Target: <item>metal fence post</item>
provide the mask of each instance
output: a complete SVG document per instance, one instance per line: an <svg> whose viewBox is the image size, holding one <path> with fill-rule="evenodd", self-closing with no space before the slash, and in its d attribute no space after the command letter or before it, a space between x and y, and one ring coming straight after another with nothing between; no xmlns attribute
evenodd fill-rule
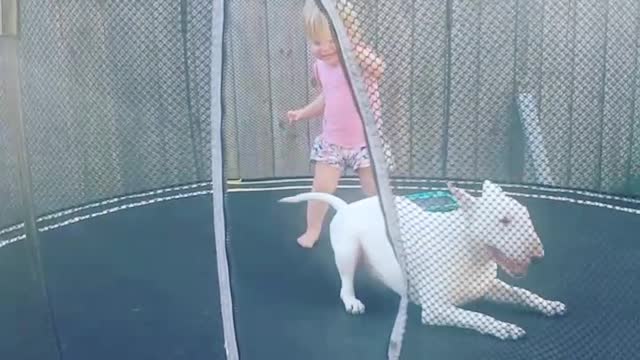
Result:
<svg viewBox="0 0 640 360"><path fill-rule="evenodd" d="M0 86L4 87L3 92L5 98L3 102L3 110L11 130L14 148L14 154L18 162L18 177L25 232L25 242L28 253L31 273L33 280L37 285L45 308L44 321L46 326L54 337L56 347L54 353L54 359L61 360L61 349L46 281L42 265L39 236L37 227L31 174L26 141L26 134L22 112L19 49L19 21L18 0L0 0L0 75L2 79Z"/></svg>

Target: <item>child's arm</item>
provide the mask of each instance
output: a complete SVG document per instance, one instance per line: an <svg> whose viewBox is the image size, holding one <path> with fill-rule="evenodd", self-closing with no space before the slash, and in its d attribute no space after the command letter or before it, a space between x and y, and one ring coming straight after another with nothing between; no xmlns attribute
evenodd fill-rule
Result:
<svg viewBox="0 0 640 360"><path fill-rule="evenodd" d="M301 109L289 111L287 114L290 123L297 121L319 116L323 114L324 110L325 102L324 96L325 95L321 94L310 103Z"/></svg>
<svg viewBox="0 0 640 360"><path fill-rule="evenodd" d="M362 67L372 76L377 79L381 77L384 71L384 62L381 57L376 54L371 47L364 45L356 45L355 50L357 59Z"/></svg>
<svg viewBox="0 0 640 360"><path fill-rule="evenodd" d="M374 52L373 48L363 42L363 38L360 32L358 22L357 15L352 4L345 0L342 0L343 10L339 12L342 16L349 37L351 41L355 46L356 59L360 63L361 67L367 71L370 75L377 79L381 77L384 71L384 61Z"/></svg>
<svg viewBox="0 0 640 360"><path fill-rule="evenodd" d="M301 113L304 118L309 118L321 116L324 112L325 102L324 94L320 94L313 101L303 108L301 109Z"/></svg>

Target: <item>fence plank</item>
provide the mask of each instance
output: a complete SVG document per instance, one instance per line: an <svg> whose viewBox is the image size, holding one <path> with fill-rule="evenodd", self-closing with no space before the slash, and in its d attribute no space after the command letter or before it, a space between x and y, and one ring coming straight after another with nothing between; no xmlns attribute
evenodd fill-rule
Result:
<svg viewBox="0 0 640 360"><path fill-rule="evenodd" d="M533 101L538 104L541 98L541 87L540 85L541 77L543 49L543 33L544 15L543 0L532 0L519 3L518 11L517 34L517 51L516 55L517 63L516 75L517 99L521 96L527 97L532 96ZM543 180L536 177L538 173L535 168L534 160L526 157L524 167L523 182L537 182ZM547 166L549 178L545 181L548 183L552 181L553 177L550 167ZM545 132L536 135L542 140L542 146L546 148L545 141L547 140L540 136ZM536 112L535 118L538 118L537 113L540 107L536 106L536 108L530 111ZM525 116L534 114L522 114ZM544 149L536 149L539 151Z"/></svg>
<svg viewBox="0 0 640 360"><path fill-rule="evenodd" d="M203 181L211 178L211 126L210 122L211 98L211 22L213 2L206 0L193 0L180 3L184 10L182 19L184 33L180 33L186 45L186 51L185 55L188 68L188 73L186 77L189 81L188 85L191 117L190 122L191 129L195 135L192 147L196 161L197 170L196 181ZM219 100L217 95L212 99ZM229 36L225 31L225 38Z"/></svg>
<svg viewBox="0 0 640 360"><path fill-rule="evenodd" d="M474 176L479 179L487 179L504 180L507 176L509 125L511 121L510 107L513 100L514 56L515 48L516 0L508 1L483 1L480 11L480 44L478 57L479 65L479 83L477 115L477 140L474 154L476 158Z"/></svg>
<svg viewBox="0 0 640 360"><path fill-rule="evenodd" d="M195 163L197 158L193 154L193 141L190 131L190 122L186 99L185 72L182 53L183 47L179 29L168 24L179 23L179 7L177 3L168 9L147 4L142 4L132 7L109 3L104 4L107 15L105 45L108 49L105 61L109 66L105 69L105 98L110 99L118 110L113 114L113 121L117 126L118 157L121 164L124 192L133 192L192 181L196 178Z"/></svg>
<svg viewBox="0 0 640 360"><path fill-rule="evenodd" d="M18 74L16 62L11 60L10 56L15 59L18 45L16 41L8 38L4 39L0 38L0 170L0 229L23 221L18 174L18 157L16 152L15 137L10 124L16 121L9 118L15 115L17 108L15 98L16 94L15 87L19 82L16 76Z"/></svg>
<svg viewBox="0 0 640 360"><path fill-rule="evenodd" d="M39 16L25 17L23 24L24 28L38 29L38 31L25 32L21 40L23 77L23 110L33 177L34 199L37 216L53 208L64 207L83 202L86 197L83 191L82 156L73 147L69 148L69 144L74 144L74 125L70 114L74 101L72 90L73 83L65 64L64 47L67 43L64 35L60 30L67 20L64 11L47 6L40 10L34 10L33 7L42 6L34 3L26 3L22 11Z"/></svg>
<svg viewBox="0 0 640 360"><path fill-rule="evenodd" d="M627 188L625 190L634 194L640 197L640 50L636 55L635 84L634 112L634 116L632 119L632 124L631 143L629 148L630 154L630 158L627 165L628 171L626 174L626 184ZM636 32L636 34L640 34L640 32Z"/></svg>
<svg viewBox="0 0 640 360"><path fill-rule="evenodd" d="M108 65L104 71L110 82L107 87L105 98L115 102L118 110L113 115L112 121L118 125L117 143L119 148L117 153L122 171L123 187L126 191L154 188L156 179L149 175L162 166L160 156L152 156L163 151L158 135L159 124L153 107L152 88L150 80L154 79L154 67L148 65L155 63L155 54L150 42L146 40L150 20L145 19L146 11L142 5L129 8L105 2L106 10L110 19L118 19L118 21L106 21L105 26L108 51L105 60ZM127 24L126 29L122 24Z"/></svg>
<svg viewBox="0 0 640 360"><path fill-rule="evenodd" d="M380 93L384 140L391 150L395 167L393 175L410 173L412 161L410 148L411 140L410 132L411 126L411 91L412 61L411 52L414 36L412 30L412 15L413 10L410 6L410 2L395 0L378 2L377 11L385 15L377 17L378 21L376 28L379 35L374 49L385 60L385 70L380 82Z"/></svg>
<svg viewBox="0 0 640 360"><path fill-rule="evenodd" d="M534 94L538 99L540 86L542 55L543 51L543 36L544 14L543 0L533 0L519 3L517 17L517 54L517 75L516 79L517 83L517 89L519 94Z"/></svg>
<svg viewBox="0 0 640 360"><path fill-rule="evenodd" d="M634 86L631 99L633 108L631 125L632 129L630 135L631 138L628 150L630 153L627 165L626 182L626 186L625 190L635 195L640 195L640 4L636 9L636 20L635 43L636 52L635 55L635 67L633 76L634 78L632 86Z"/></svg>
<svg viewBox="0 0 640 360"><path fill-rule="evenodd" d="M308 134L308 124L301 122L289 125L286 116L287 111L299 108L307 104L307 83L308 79L307 60L305 50L305 39L302 15L302 5L293 6L292 2L288 0L272 0L267 2L267 11L269 42L269 58L271 94L271 114L273 125L275 176L299 176L308 174L309 161L306 155L309 143Z"/></svg>
<svg viewBox="0 0 640 360"><path fill-rule="evenodd" d="M568 120L571 115L569 105L571 101L572 55L571 39L574 34L570 25L574 17L570 8L566 2L546 2L543 11L543 46L539 77L539 85L540 123L551 169L555 180L560 184L567 184L567 172L570 150L568 145L570 140Z"/></svg>
<svg viewBox="0 0 640 360"><path fill-rule="evenodd" d="M569 148L570 152L567 156L567 161L565 165L569 173L569 185L578 187L597 188L598 184L601 144L603 113L602 95L606 85L604 70L605 66L605 19L606 3L599 0L577 1L577 8L572 16L572 20L575 24L575 46L573 58L575 62L574 79L574 109L571 119L567 122L571 132L570 138L563 142L563 148Z"/></svg>
<svg viewBox="0 0 640 360"><path fill-rule="evenodd" d="M479 89L478 57L481 44L479 36L479 17L481 3L462 0L453 1L452 9L451 64L451 75L449 114L447 172L446 177L473 179L475 172L476 164L475 151L477 140L478 93Z"/></svg>
<svg viewBox="0 0 640 360"><path fill-rule="evenodd" d="M69 139L68 149L81 161L82 178L81 187L86 195L100 193L109 196L122 193L121 184L121 171L118 159L117 124L113 121L115 112L111 89L109 87L107 53L114 50L108 47L108 40L104 25L111 20L103 8L95 4L87 4L84 8L84 17L77 17L61 9L59 13L74 17L64 19L63 36L66 40L60 50L63 57L61 66L68 70L69 79L73 84L69 88L69 94L73 102L67 114L73 139Z"/></svg>
<svg viewBox="0 0 640 360"><path fill-rule="evenodd" d="M415 2L413 25L413 30L415 34L413 48L420 51L411 51L413 70L411 88L411 131L409 135L411 143L411 168L407 175L421 177L442 177L443 145L443 138L445 123L444 112L445 100L446 36L445 32L446 2L438 0Z"/></svg>
<svg viewBox="0 0 640 360"><path fill-rule="evenodd" d="M637 35L640 28L636 22L640 2L636 0L611 0L609 7L607 58L607 66L603 125L602 130L601 189L605 191L623 191L625 186L627 165L630 156L629 149L630 135L632 131L633 102L629 100L633 98L636 52L637 52L636 43Z"/></svg>
<svg viewBox="0 0 640 360"><path fill-rule="evenodd" d="M224 155L226 170L226 177L233 179L240 178L239 147L238 138L239 134L237 113L236 109L237 105L236 100L235 62L233 36L228 30L224 37L224 44L225 50L224 55L227 58L223 62L223 71L224 75L223 90L223 124L225 147Z"/></svg>
<svg viewBox="0 0 640 360"><path fill-rule="evenodd" d="M162 160L165 174L164 181L173 184L182 184L195 181L202 167L197 151L198 136L197 121L190 109L193 104L191 97L191 89L187 87L188 82L187 73L187 59L184 53L187 45L182 33L180 2L169 2L160 9L156 10L153 39L158 58L154 88L158 120L161 125L160 132L160 140L163 147L165 156Z"/></svg>
<svg viewBox="0 0 640 360"><path fill-rule="evenodd" d="M268 177L274 176L274 156L271 102L271 95L269 87L269 60L268 37L266 15L266 0L233 0L228 3L229 9L227 19L230 23L234 46L233 59L235 66L235 91L237 124L239 140L238 145L240 172L241 178Z"/></svg>

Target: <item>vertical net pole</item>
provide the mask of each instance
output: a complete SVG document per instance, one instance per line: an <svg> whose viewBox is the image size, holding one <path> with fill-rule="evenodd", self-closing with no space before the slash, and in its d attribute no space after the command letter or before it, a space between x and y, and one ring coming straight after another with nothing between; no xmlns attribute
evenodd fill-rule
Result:
<svg viewBox="0 0 640 360"><path fill-rule="evenodd" d="M39 237L36 220L32 180L26 140L26 133L22 113L21 89L19 76L20 70L20 64L18 56L18 37L0 34L0 73L3 78L0 86L4 86L3 92L6 97L5 103L7 107L4 111L8 119L15 145L14 153L18 161L18 173L20 193L25 230L25 241L30 261L31 272L35 283L37 283L46 309L46 326L53 333L56 350L54 353L55 359L60 359L62 355L59 336L56 327L55 318L43 269Z"/></svg>
<svg viewBox="0 0 640 360"><path fill-rule="evenodd" d="M211 93L211 160L214 234L215 241L222 322L226 355L228 360L239 360L235 330L228 258L226 250L226 225L224 204L225 198L225 184L223 151L222 106L223 37L225 4L223 0L214 1L212 9L211 44L211 77L210 81Z"/></svg>
<svg viewBox="0 0 640 360"><path fill-rule="evenodd" d="M368 99L366 84L362 76L362 70L356 60L356 55L346 29L339 13L343 12L345 16L349 16L348 11L345 7L349 4L344 0L316 0L324 10L333 26L342 54L348 77L362 118L370 154L382 210L386 220L387 235L390 240L403 274L406 274L404 250L399 244L401 236L395 205L394 196L391 190L389 172L386 166L387 162L382 141L374 114ZM401 296L399 308L390 337L388 352L388 359L393 360L399 359L401 351L402 341L406 323L408 300L406 291ZM404 289L408 289L406 277Z"/></svg>

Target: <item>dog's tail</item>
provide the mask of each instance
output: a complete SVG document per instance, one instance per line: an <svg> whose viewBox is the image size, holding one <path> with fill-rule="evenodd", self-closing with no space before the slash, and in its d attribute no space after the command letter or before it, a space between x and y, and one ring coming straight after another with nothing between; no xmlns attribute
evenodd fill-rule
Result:
<svg viewBox="0 0 640 360"><path fill-rule="evenodd" d="M294 196L282 198L277 202L290 203L296 203L304 201L315 200L322 201L327 203L331 206L337 211L349 205L343 200L333 195L328 193L316 192L309 192L307 193L302 193Z"/></svg>

